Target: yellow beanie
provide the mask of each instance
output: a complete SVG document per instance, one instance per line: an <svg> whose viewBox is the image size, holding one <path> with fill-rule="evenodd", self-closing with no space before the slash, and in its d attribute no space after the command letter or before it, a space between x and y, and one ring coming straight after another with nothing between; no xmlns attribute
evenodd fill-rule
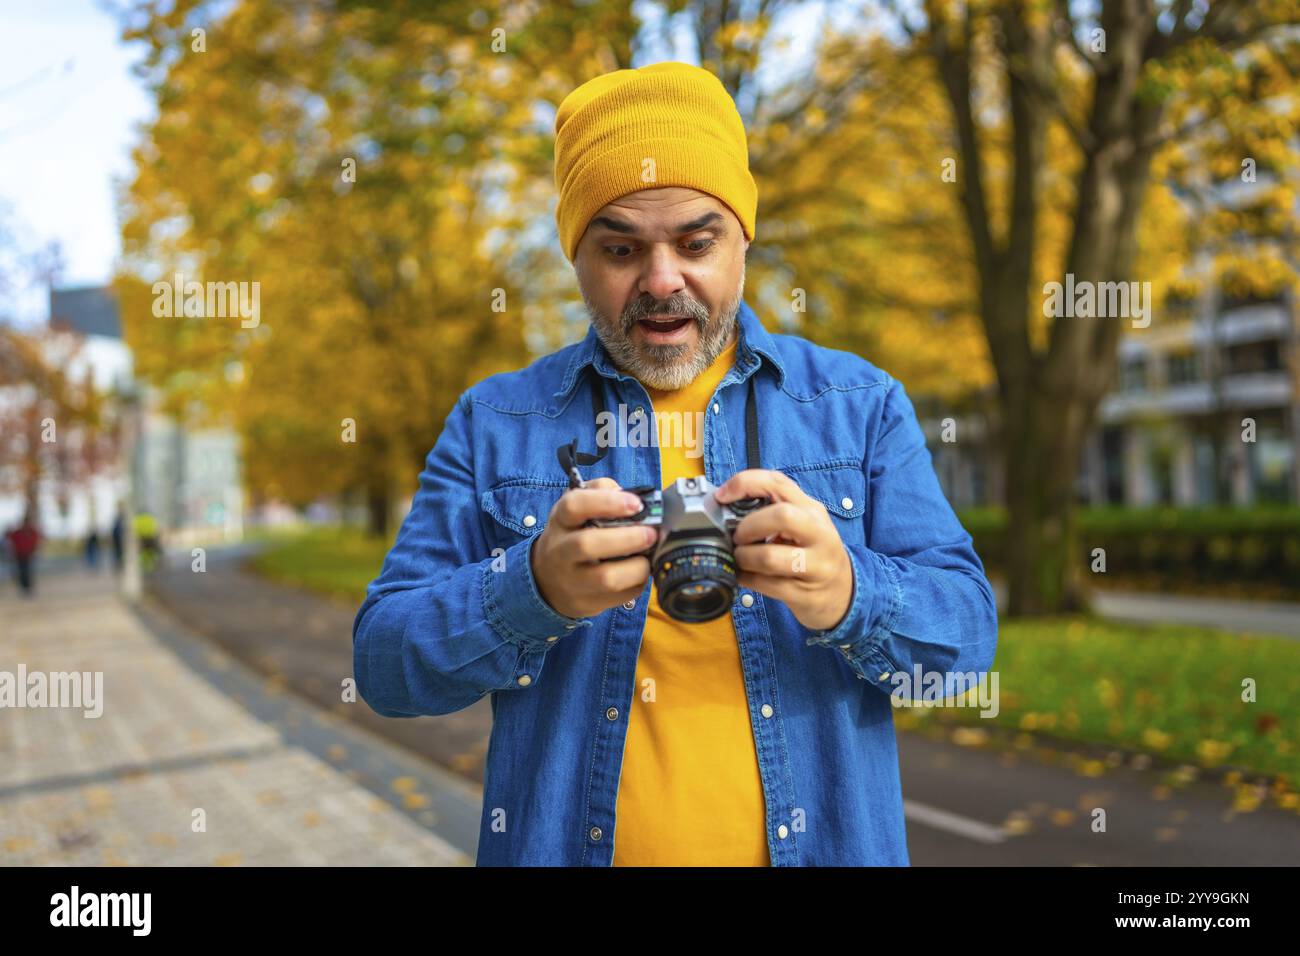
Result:
<svg viewBox="0 0 1300 956"><path fill-rule="evenodd" d="M663 62L635 69L618 70L593 78L567 95L558 109L555 125L555 180L559 195L556 217L560 241L570 263L591 218L607 203L639 190L674 186L692 188L711 194L728 205L737 217L748 240L753 241L758 191L749 169L746 133L734 102L718 78L703 68L676 62Z"/></svg>

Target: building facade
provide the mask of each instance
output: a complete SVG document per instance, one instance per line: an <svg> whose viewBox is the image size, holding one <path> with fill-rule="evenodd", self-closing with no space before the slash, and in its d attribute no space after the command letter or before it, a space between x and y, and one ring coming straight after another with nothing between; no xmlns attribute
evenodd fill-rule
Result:
<svg viewBox="0 0 1300 956"><path fill-rule="evenodd" d="M1170 308L1146 329L1125 334L1120 343L1117 380L1098 408L1097 423L1087 440L1078 481L1080 503L1131 507L1237 505L1300 503L1300 349L1295 303L1288 294L1267 301L1243 301L1212 297L1194 305ZM941 482L956 508L998 504L1002 501L1001 467L984 420L973 416L945 420L932 413L924 420L927 438Z"/></svg>

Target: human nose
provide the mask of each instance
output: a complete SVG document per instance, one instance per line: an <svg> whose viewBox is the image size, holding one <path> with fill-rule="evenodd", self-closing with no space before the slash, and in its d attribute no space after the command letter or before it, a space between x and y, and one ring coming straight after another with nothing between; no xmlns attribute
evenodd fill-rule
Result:
<svg viewBox="0 0 1300 956"><path fill-rule="evenodd" d="M675 252L665 244L653 244L645 260L645 265L640 279L639 290L659 300L663 300L684 290L685 284L682 274L678 266Z"/></svg>

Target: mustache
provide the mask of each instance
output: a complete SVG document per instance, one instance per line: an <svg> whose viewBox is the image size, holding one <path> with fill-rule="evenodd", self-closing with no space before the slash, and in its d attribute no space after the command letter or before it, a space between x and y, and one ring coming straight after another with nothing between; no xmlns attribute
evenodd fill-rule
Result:
<svg viewBox="0 0 1300 956"><path fill-rule="evenodd" d="M625 333L630 332L634 324L640 319L661 316L684 316L692 319L702 326L709 321L710 315L707 307L693 299L683 296L659 302L651 298L638 299L625 309L621 317L622 328Z"/></svg>

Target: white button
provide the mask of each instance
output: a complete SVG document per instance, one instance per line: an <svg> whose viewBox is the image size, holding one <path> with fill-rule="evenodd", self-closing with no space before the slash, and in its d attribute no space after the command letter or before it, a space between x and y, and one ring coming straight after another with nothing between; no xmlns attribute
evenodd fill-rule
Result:
<svg viewBox="0 0 1300 956"><path fill-rule="evenodd" d="M763 717L768 718L772 716L774 712L772 707L768 704L763 704L760 710Z"/></svg>
<svg viewBox="0 0 1300 956"><path fill-rule="evenodd" d="M712 407L715 414L720 414L720 408L719 404L715 402Z"/></svg>
<svg viewBox="0 0 1300 956"><path fill-rule="evenodd" d="M778 827L777 834L780 839L785 839L788 835L788 828L783 824Z"/></svg>
<svg viewBox="0 0 1300 956"><path fill-rule="evenodd" d="M624 609L628 610L632 610L635 606L635 601L629 600L622 605Z"/></svg>
<svg viewBox="0 0 1300 956"><path fill-rule="evenodd" d="M536 523L537 518L533 515L529 514L524 517L522 522L525 527L533 527Z"/></svg>
<svg viewBox="0 0 1300 956"><path fill-rule="evenodd" d="M843 509L847 510L851 510L853 507L853 503L852 499L848 497L844 497L841 501L841 505Z"/></svg>
<svg viewBox="0 0 1300 956"><path fill-rule="evenodd" d="M838 646L841 648L847 648L851 647L851 643L845 643Z"/></svg>
<svg viewBox="0 0 1300 956"><path fill-rule="evenodd" d="M751 607L754 603L754 599L752 595L748 593L744 593L741 598L741 602L744 607Z"/></svg>
<svg viewBox="0 0 1300 956"><path fill-rule="evenodd" d="M550 636L546 638L548 643L553 643L558 641L558 636Z"/></svg>
<svg viewBox="0 0 1300 956"><path fill-rule="evenodd" d="M878 680L883 681L889 679L890 675L888 672L884 672L879 676Z"/></svg>
<svg viewBox="0 0 1300 956"><path fill-rule="evenodd" d="M518 678L518 684L525 687L530 685L532 680L530 676L525 674Z"/></svg>
<svg viewBox="0 0 1300 956"><path fill-rule="evenodd" d="M566 623L565 628L569 630L575 629L577 625L575 624L567 624Z"/></svg>

